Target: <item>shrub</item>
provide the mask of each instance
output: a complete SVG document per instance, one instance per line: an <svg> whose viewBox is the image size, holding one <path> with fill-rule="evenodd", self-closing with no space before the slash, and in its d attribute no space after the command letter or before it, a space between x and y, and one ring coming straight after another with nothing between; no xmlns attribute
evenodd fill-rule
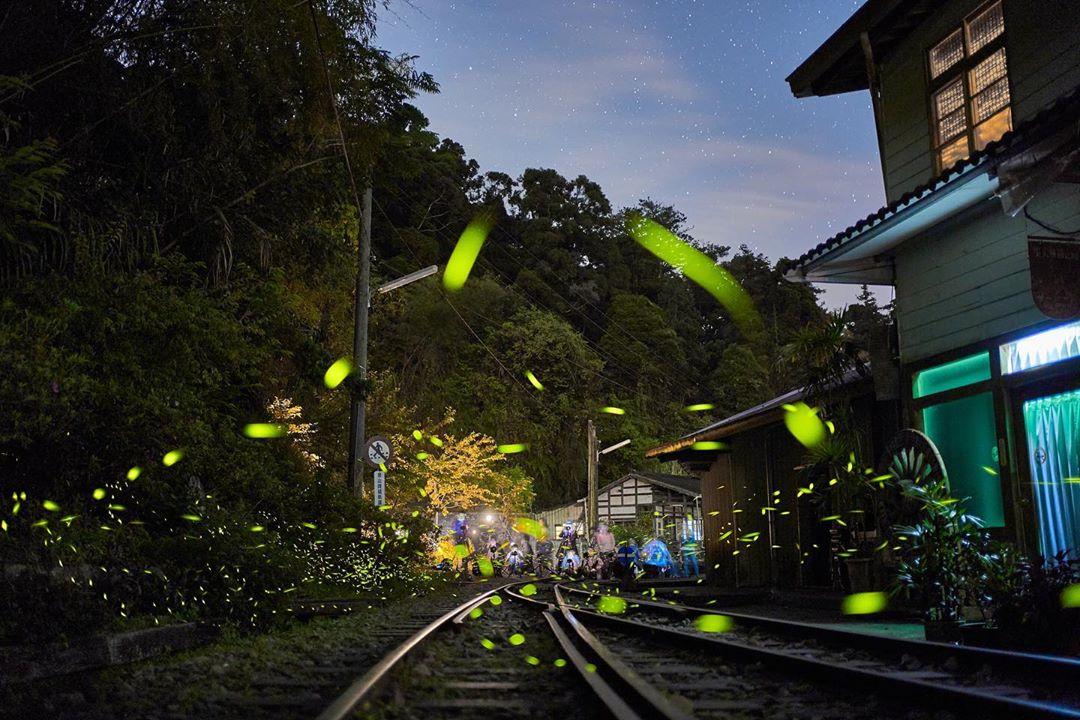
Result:
<svg viewBox="0 0 1080 720"><path fill-rule="evenodd" d="M291 596L304 581L331 582L376 592L407 577L423 541L421 520L380 513L353 498L328 470L319 471L290 439L252 440L241 433L245 423L270 421L267 405L283 392L317 406L323 361L291 309L292 298L278 275L258 276L237 266L229 289L207 290L202 266L171 256L132 274L26 279L0 296L0 477L0 497L11 498L0 537L4 589L0 596L0 633L24 638L96 631L130 614L217 620L243 628L265 627L283 616ZM163 455L179 448L184 456L166 467Z"/></svg>

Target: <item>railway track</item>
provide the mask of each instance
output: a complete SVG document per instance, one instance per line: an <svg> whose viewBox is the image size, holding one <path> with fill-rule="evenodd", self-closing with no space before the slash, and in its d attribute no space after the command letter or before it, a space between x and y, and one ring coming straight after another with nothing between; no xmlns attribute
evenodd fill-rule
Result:
<svg viewBox="0 0 1080 720"><path fill-rule="evenodd" d="M1080 661L1065 658L927 642L853 632L819 624L795 622L736 613L723 613L730 627L719 633L702 633L694 627L698 617L716 614L711 609L627 597L627 614L618 617L597 612L592 607L604 591L562 585L554 590L586 623L647 637L655 643L682 648L692 648L699 654L745 662L756 662L790 673L848 684L868 691L953 710L960 717L995 717L1080 718Z"/></svg>
<svg viewBox="0 0 1080 720"><path fill-rule="evenodd" d="M504 586L454 608L409 638L355 684L320 716L319 720L350 718L519 718L526 713L565 718L609 716L619 720L711 718L942 718L1080 718L1075 688L1080 665L1071 660L899 640L747 615L727 614L734 623L726 633L710 634L695 630L695 619L711 610L628 598L625 614L597 613L598 590L535 581ZM533 584L533 593L522 593L525 584Z"/></svg>
<svg viewBox="0 0 1080 720"><path fill-rule="evenodd" d="M566 654L543 611L530 603L513 603L503 600L506 588L496 588L452 609L401 644L347 690L319 716L319 720L342 720L346 718L435 718L481 717L487 720L528 717L541 708L545 716L565 718L589 718L603 715L602 703L595 701L586 684L574 670L575 658Z"/></svg>

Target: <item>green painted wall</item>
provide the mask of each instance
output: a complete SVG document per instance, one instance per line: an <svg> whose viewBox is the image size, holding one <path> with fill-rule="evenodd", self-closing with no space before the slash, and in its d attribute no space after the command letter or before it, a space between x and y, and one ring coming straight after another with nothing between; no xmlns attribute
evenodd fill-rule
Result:
<svg viewBox="0 0 1080 720"><path fill-rule="evenodd" d="M891 201L935 176L931 139L930 108L927 88L926 51L962 23L963 18L981 6L985 0L954 0L946 3L884 59L879 57L884 121L882 127L886 197ZM1012 93L1014 125L1030 117L1059 96L1080 85L1080 13L1075 0L1005 0L1006 44Z"/></svg>
<svg viewBox="0 0 1080 720"><path fill-rule="evenodd" d="M1035 308L1031 295L1027 245L1027 235L1043 233L1038 227L1023 218L1005 216L997 199L991 199L901 245L895 257L896 279L896 312L903 362L911 362L1045 321L1045 316ZM1080 187L1058 184L1031 204L1029 209L1036 218L1064 227L1080 226Z"/></svg>

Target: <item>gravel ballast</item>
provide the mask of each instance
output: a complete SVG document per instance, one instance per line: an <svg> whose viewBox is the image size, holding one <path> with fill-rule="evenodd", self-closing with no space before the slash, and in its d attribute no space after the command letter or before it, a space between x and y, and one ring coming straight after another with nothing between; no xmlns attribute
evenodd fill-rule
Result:
<svg viewBox="0 0 1080 720"><path fill-rule="evenodd" d="M384 655L429 622L473 596L492 588L488 583L469 583L447 587L431 594L359 606L352 613L339 617L320 617L261 635L225 639L197 650L95 672L83 673L9 688L0 701L0 717L22 720L35 716L70 720L103 720L107 718L171 719L311 718Z"/></svg>

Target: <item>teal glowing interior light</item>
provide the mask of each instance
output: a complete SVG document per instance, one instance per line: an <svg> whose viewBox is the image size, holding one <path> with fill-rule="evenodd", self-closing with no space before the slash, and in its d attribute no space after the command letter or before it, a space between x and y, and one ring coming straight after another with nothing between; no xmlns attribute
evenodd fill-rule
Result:
<svg viewBox="0 0 1080 720"><path fill-rule="evenodd" d="M989 352L985 351L976 354L917 372L913 381L913 395L916 399L937 393L962 387L991 379Z"/></svg>
<svg viewBox="0 0 1080 720"><path fill-rule="evenodd" d="M1000 348L1001 367L1003 375L1024 371L1068 359L1080 357L1080 320L1027 336L1016 341L1004 344Z"/></svg>
<svg viewBox="0 0 1080 720"><path fill-rule="evenodd" d="M943 460L952 496L965 501L967 511L982 519L988 527L1000 527L1004 525L1004 517L993 398L992 393L988 392L926 407L922 410L923 429L937 447Z"/></svg>

